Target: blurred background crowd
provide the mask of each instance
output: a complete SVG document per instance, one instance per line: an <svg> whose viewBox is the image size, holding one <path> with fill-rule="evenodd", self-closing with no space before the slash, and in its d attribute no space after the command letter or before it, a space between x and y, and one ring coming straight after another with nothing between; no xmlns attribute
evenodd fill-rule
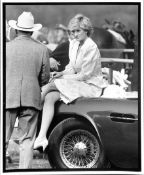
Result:
<svg viewBox="0 0 144 175"><path fill-rule="evenodd" d="M6 5L6 19L8 20L13 19L17 19L18 16L24 11L30 11L35 16L35 20L36 24L38 22L42 24L43 26L42 30L34 34L33 37L38 39L46 44L51 44L52 49L53 49L57 46L56 45L61 43L67 40L66 25L67 27L68 22L71 18L73 16L78 13L80 13L84 14L90 18L92 22L95 27L101 27L107 29L112 29L118 32L119 33L123 34L123 31L130 31L130 30L137 35L138 31L138 6L136 5L117 5L115 2L115 5L109 5L85 4L75 4L66 5L68 4L50 5L35 4L33 5L20 5L22 4L16 5ZM14 37L11 34L10 38Z"/></svg>

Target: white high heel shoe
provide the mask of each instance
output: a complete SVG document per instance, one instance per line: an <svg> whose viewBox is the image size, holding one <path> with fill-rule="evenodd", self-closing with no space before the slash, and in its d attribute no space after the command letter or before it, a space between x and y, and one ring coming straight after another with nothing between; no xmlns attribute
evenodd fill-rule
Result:
<svg viewBox="0 0 144 175"><path fill-rule="evenodd" d="M48 140L46 138L44 139L36 139L34 143L34 149L36 149L40 147L42 147L44 152L44 150L45 150L48 144Z"/></svg>

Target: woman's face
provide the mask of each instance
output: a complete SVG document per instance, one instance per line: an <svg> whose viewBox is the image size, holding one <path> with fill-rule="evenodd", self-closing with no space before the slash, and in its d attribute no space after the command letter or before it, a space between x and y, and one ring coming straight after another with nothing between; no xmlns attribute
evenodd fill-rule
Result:
<svg viewBox="0 0 144 175"><path fill-rule="evenodd" d="M71 33L77 41L81 42L85 40L87 37L87 32L81 28L77 25L78 26L73 26L73 27L70 31Z"/></svg>

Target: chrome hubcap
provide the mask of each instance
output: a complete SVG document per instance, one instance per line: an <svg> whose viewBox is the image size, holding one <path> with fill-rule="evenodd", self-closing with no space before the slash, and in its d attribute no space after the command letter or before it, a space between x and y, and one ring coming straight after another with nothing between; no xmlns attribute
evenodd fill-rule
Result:
<svg viewBox="0 0 144 175"><path fill-rule="evenodd" d="M87 149L86 145L82 142L78 142L80 143L76 143L73 149L73 154L76 156L86 156Z"/></svg>

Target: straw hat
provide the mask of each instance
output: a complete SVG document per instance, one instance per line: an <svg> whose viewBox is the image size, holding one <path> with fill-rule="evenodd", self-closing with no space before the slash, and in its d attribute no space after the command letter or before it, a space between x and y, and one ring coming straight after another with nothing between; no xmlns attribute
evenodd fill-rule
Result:
<svg viewBox="0 0 144 175"><path fill-rule="evenodd" d="M36 31L41 29L42 27L42 25L40 24L34 24L34 18L31 12L24 12L19 16L17 21L13 20L11 20L8 22L9 26L15 29L23 31Z"/></svg>

